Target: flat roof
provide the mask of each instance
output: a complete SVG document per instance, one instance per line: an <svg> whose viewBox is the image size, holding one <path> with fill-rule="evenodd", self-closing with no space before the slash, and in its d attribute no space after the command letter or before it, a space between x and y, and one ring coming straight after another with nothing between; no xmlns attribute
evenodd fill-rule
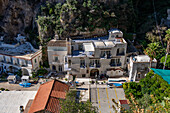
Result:
<svg viewBox="0 0 170 113"><path fill-rule="evenodd" d="M105 45L103 41L95 41L93 42L95 46L96 47L105 47Z"/></svg>
<svg viewBox="0 0 170 113"><path fill-rule="evenodd" d="M58 40L52 39L54 40L50 40L47 45L50 46L64 47L66 47L67 41L65 40Z"/></svg>
<svg viewBox="0 0 170 113"><path fill-rule="evenodd" d="M84 49L86 51L94 51L94 47L92 43L83 43Z"/></svg>
<svg viewBox="0 0 170 113"><path fill-rule="evenodd" d="M35 50L29 42L27 42L25 43L20 45L14 48L9 48L11 47L7 48L9 47L0 47L0 55L10 56L23 59L30 60L33 56L41 51L42 50L36 49Z"/></svg>
<svg viewBox="0 0 170 113"><path fill-rule="evenodd" d="M114 41L104 40L105 45L109 47L114 47L116 45L112 42Z"/></svg>
<svg viewBox="0 0 170 113"><path fill-rule="evenodd" d="M5 113L20 113L19 107L22 106L23 106L25 110L25 108L27 104L27 103L30 99L34 99L35 95L36 95L37 91L1 91L0 96L0 112Z"/></svg>
<svg viewBox="0 0 170 113"><path fill-rule="evenodd" d="M147 55L139 55L134 57L133 56L133 61L140 62L150 62L150 57ZM156 62L156 59L152 60Z"/></svg>

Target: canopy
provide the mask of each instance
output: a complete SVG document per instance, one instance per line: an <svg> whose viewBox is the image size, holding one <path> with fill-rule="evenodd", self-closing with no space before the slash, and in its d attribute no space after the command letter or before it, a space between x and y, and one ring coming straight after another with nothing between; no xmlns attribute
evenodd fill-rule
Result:
<svg viewBox="0 0 170 113"><path fill-rule="evenodd" d="M21 79L29 79L29 76L22 76Z"/></svg>
<svg viewBox="0 0 170 113"><path fill-rule="evenodd" d="M170 83L170 70L166 70L160 69L151 68L151 70L153 70L155 74L157 74L161 76L164 80L168 82L169 85Z"/></svg>

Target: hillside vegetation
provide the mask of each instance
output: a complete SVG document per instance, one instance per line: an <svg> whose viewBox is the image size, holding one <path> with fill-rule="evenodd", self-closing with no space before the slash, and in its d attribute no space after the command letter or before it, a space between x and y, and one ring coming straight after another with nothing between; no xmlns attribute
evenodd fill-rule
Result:
<svg viewBox="0 0 170 113"><path fill-rule="evenodd" d="M162 77L158 75L153 73L153 71L152 71L148 73L145 78L144 78L138 83L133 82L125 83L123 85L123 89L125 90L125 94L128 99L129 99L131 103L131 107L134 111L136 105L138 109L143 109L150 112L146 112L149 113L150 113L152 111L156 112L167 113L170 111L170 91L170 86Z"/></svg>

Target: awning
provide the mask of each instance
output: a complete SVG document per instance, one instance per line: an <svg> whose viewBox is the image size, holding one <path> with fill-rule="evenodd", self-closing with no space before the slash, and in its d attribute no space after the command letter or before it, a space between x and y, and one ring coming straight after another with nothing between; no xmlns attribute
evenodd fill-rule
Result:
<svg viewBox="0 0 170 113"><path fill-rule="evenodd" d="M10 75L10 77L9 75L7 79L9 80L13 79L12 80L17 77L13 75Z"/></svg>
<svg viewBox="0 0 170 113"><path fill-rule="evenodd" d="M164 80L168 82L169 85L170 83L170 70L166 70L160 69L151 68L151 70L153 70L155 74L157 74L161 76Z"/></svg>
<svg viewBox="0 0 170 113"><path fill-rule="evenodd" d="M29 79L29 76L22 76L21 79Z"/></svg>

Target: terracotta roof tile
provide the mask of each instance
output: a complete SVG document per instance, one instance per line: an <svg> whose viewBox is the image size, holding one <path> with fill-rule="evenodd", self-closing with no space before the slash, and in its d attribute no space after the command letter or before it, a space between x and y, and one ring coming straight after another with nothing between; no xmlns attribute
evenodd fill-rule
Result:
<svg viewBox="0 0 170 113"><path fill-rule="evenodd" d="M57 98L60 98L65 99L66 95L66 92L56 91L52 91L50 96Z"/></svg>
<svg viewBox="0 0 170 113"><path fill-rule="evenodd" d="M46 111L49 111L53 113L59 113L60 109L60 103L59 105L60 100L58 98L50 97L46 108Z"/></svg>
<svg viewBox="0 0 170 113"><path fill-rule="evenodd" d="M29 113L33 113L38 111L42 111L44 110L49 111L53 113L58 113L60 108L59 103L59 99L65 99L66 94L69 89L69 86L66 84L60 81L56 80L52 80L52 81L47 82L41 85L38 91L30 108Z"/></svg>
<svg viewBox="0 0 170 113"><path fill-rule="evenodd" d="M54 80L47 82L41 85L38 90L33 102L30 108L29 113L32 113L43 110L45 107L49 97L50 93L51 92L54 81Z"/></svg>

